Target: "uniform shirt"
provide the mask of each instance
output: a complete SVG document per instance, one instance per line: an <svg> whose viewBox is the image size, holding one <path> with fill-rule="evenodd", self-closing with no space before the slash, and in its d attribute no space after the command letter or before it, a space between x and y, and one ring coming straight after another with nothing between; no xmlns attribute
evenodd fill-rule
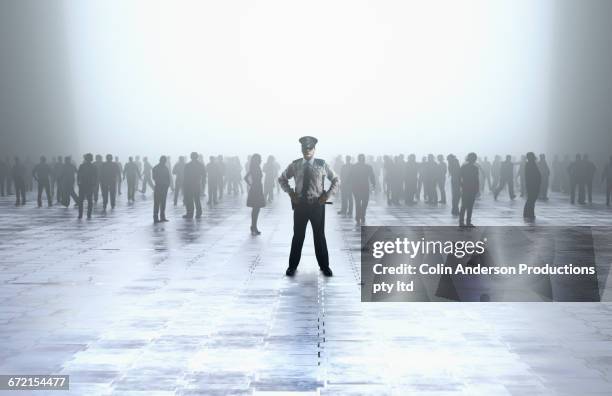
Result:
<svg viewBox="0 0 612 396"><path fill-rule="evenodd" d="M313 158L308 162L304 158L293 161L281 175L278 180L281 187L286 193L296 192L301 193L303 190L304 171L306 166L310 166L311 168L309 183L306 189L304 198L308 200L319 198L325 192L328 197L335 193L338 189L339 183L339 179L333 170L328 165L325 161ZM326 177L332 183L327 191L324 190L324 181ZM295 178L295 190L289 184L289 179Z"/></svg>

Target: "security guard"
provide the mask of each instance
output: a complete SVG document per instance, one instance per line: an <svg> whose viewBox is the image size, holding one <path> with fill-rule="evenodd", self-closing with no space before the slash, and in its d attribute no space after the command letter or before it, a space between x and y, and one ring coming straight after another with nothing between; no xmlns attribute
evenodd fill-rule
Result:
<svg viewBox="0 0 612 396"><path fill-rule="evenodd" d="M315 147L317 139L310 136L305 136L299 139L302 146L303 158L293 161L281 175L278 180L282 189L289 194L294 212L294 232L289 260L289 266L286 271L286 276L294 276L301 257L301 253L308 221L310 221L313 231L316 259L323 274L328 277L333 275L329 265L328 253L324 231L325 217L325 205L329 197L337 191L339 184L339 180L335 173L324 160L314 158ZM324 190L324 181L326 177L330 180L331 184L328 190ZM289 178L295 178L295 190L289 184Z"/></svg>

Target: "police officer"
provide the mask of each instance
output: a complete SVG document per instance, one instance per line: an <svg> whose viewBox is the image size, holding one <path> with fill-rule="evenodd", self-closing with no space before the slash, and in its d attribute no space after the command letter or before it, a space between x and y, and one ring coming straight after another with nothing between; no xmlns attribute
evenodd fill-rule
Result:
<svg viewBox="0 0 612 396"><path fill-rule="evenodd" d="M152 170L152 176L154 183L154 223L164 222L168 221L165 216L166 201L167 195L171 180L170 177L170 171L166 165L167 157L162 155L160 158L159 162Z"/></svg>
<svg viewBox="0 0 612 396"><path fill-rule="evenodd" d="M289 260L289 266L286 271L286 276L294 276L301 257L301 253L308 221L310 221L313 231L316 257L320 268L324 275L329 277L333 275L329 265L328 253L324 231L325 217L325 204L329 197L337 191L339 184L339 180L335 173L324 160L314 158L316 138L309 136L305 136L299 139L302 146L303 158L293 161L279 177L279 183L282 189L290 196L294 213L294 232ZM324 191L324 180L326 176L331 184L328 190ZM289 185L289 178L295 178L295 189Z"/></svg>

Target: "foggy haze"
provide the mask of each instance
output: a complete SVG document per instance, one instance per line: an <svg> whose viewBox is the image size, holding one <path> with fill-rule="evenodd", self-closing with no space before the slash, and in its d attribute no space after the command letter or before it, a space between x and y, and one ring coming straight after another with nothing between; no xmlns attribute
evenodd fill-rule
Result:
<svg viewBox="0 0 612 396"><path fill-rule="evenodd" d="M307 134L319 137L318 154L325 158L338 153L441 153L452 152L523 153L526 149L545 152L549 131L552 36L554 15L550 1L471 1L468 8L465 2L431 1L336 1L332 2L252 1L199 2L195 1L109 1L65 2L70 77L79 150L126 155L182 154L194 150L205 154L273 153L285 160L299 156L298 137Z"/></svg>

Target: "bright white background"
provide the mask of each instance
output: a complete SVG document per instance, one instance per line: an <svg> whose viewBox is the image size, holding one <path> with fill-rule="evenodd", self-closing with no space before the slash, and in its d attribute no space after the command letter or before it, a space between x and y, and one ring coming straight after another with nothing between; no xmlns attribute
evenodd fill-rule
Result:
<svg viewBox="0 0 612 396"><path fill-rule="evenodd" d="M205 153L244 154L252 152L273 153L286 160L300 155L297 137L309 133L319 138L318 154L324 157L339 153L464 153L473 150L481 153L543 151L548 133L548 114L553 15L551 0L384 1L343 0L309 1L278 0L170 1L103 0L66 2L74 101L82 151L148 155L185 153L194 150Z"/></svg>

